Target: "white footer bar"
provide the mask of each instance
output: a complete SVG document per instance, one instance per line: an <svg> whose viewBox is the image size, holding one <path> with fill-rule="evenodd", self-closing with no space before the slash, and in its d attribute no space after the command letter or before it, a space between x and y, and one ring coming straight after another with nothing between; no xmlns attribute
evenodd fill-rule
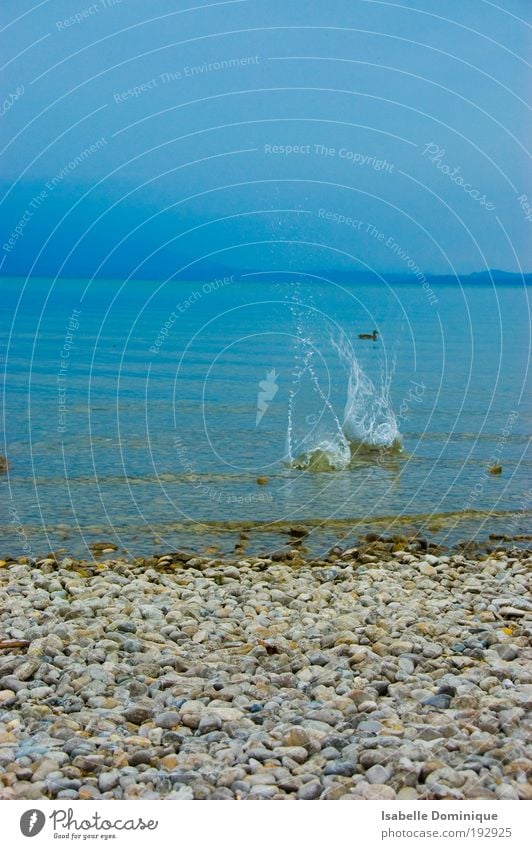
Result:
<svg viewBox="0 0 532 849"><path fill-rule="evenodd" d="M2 844L7 847L31 846L38 849L72 844L151 849L189 848L230 849L332 849L338 847L372 849L376 847L459 847L463 849L476 846L524 848L532 845L531 826L531 801L414 802L346 801L279 803L252 800L238 804L227 801L214 801L203 804L193 801L153 800L121 801L115 800L70 802L33 800L29 801L5 801L0 804Z"/></svg>

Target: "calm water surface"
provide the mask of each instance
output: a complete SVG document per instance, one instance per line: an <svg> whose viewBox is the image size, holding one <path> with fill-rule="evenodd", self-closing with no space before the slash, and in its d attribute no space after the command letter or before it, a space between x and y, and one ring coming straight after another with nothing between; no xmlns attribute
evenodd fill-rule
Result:
<svg viewBox="0 0 532 849"><path fill-rule="evenodd" d="M3 401L4 453L10 460L10 473L1 477L3 549L9 554L40 553L63 546L72 553L87 554L87 544L105 538L135 553L217 545L230 552L242 524L251 529L251 549L262 550L279 543L284 524L265 530L263 523L314 523L312 542L318 549L379 519L385 529L395 516L407 528L421 528L444 540L508 528L516 534L528 531L531 502L530 417L528 374L530 318L527 290L519 286L434 285L435 304L418 284L338 286L328 282L282 275L272 281L249 275L245 280L190 282L2 280L1 351L5 372ZM358 422L360 441L349 445L350 459L344 458L347 398L349 416ZM400 450L388 451L378 425L397 427ZM487 465L495 460L502 465L502 475L487 475ZM378 341L360 340L357 334L379 330ZM339 357L338 344L350 357Z"/></svg>

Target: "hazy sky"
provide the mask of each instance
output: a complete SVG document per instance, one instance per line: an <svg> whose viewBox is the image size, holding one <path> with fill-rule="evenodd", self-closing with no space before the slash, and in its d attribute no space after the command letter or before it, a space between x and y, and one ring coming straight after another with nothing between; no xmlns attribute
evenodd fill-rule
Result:
<svg viewBox="0 0 532 849"><path fill-rule="evenodd" d="M214 3L171 0L2 0L0 27L5 68L3 77L1 185L2 205L2 274L60 274L64 276L154 277L208 273L222 269L305 270L333 268L406 272L410 261L426 272L468 272L494 268L531 271L532 190L527 147L531 3L527 0L448 2L441 0L235 0Z"/></svg>

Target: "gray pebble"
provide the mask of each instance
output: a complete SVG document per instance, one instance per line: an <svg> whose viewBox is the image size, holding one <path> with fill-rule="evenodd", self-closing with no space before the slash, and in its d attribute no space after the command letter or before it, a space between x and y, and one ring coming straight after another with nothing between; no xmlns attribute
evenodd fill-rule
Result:
<svg viewBox="0 0 532 849"><path fill-rule="evenodd" d="M142 705L133 705L126 710L124 714L126 720L136 725L140 725L151 719L153 713L152 709Z"/></svg>
<svg viewBox="0 0 532 849"><path fill-rule="evenodd" d="M131 638L132 639L126 639L123 643L123 651L130 653L140 653L143 649L143 644L139 640Z"/></svg>
<svg viewBox="0 0 532 849"><path fill-rule="evenodd" d="M508 661L512 661L518 658L519 654L516 648L513 645L501 644L492 646L495 650L501 659Z"/></svg>
<svg viewBox="0 0 532 849"><path fill-rule="evenodd" d="M108 792L114 788L119 784L120 778L120 774L119 770L115 769L108 772L102 772L99 776L98 780L98 784L99 788L102 793Z"/></svg>
<svg viewBox="0 0 532 849"><path fill-rule="evenodd" d="M421 703L422 705L434 707L434 708L447 709L450 707L451 700L451 696L444 694L438 694L425 699Z"/></svg>
<svg viewBox="0 0 532 849"><path fill-rule="evenodd" d="M375 764L366 771L365 777L368 782L372 784L386 784L391 779L393 772L390 767L379 764Z"/></svg>
<svg viewBox="0 0 532 849"><path fill-rule="evenodd" d="M296 799L307 800L311 800L318 799L323 789L319 781L316 780L308 782L300 787L296 794Z"/></svg>
<svg viewBox="0 0 532 849"><path fill-rule="evenodd" d="M356 771L356 766L349 761L342 760L338 760L326 765L324 769L324 775L335 775L349 777L353 776Z"/></svg>
<svg viewBox="0 0 532 849"><path fill-rule="evenodd" d="M156 726L163 729L170 730L181 724L180 714L175 711L166 711L155 716L154 721Z"/></svg>

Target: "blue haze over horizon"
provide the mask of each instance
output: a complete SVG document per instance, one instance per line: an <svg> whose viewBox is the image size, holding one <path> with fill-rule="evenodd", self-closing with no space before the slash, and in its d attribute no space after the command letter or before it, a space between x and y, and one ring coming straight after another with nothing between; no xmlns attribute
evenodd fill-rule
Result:
<svg viewBox="0 0 532 849"><path fill-rule="evenodd" d="M413 264L427 274L468 274L494 268L516 273L532 271L530 231L532 195L526 141L530 130L526 55L530 42L530 3L511 0L503 8L484 0L457 5L428 0L401 2L329 0L289 4L251 0L194 4L156 0L148 5L130 0L50 0L40 3L5 0L0 11L0 34L6 59L2 101L4 138L0 178L2 205L1 275L158 278L200 276L232 271L361 273L373 270L386 274L410 274Z"/></svg>

